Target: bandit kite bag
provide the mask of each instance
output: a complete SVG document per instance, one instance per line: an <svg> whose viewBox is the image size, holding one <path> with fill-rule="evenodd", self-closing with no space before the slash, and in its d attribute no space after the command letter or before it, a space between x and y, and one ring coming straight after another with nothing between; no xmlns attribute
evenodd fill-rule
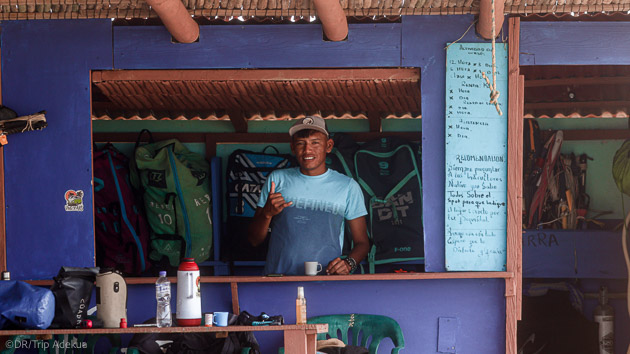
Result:
<svg viewBox="0 0 630 354"><path fill-rule="evenodd" d="M131 170L132 185L142 190L147 217L151 230L151 245L150 258L158 263L166 261L173 267L178 266L181 258L194 258L197 264L209 259L212 243L211 197L209 180L210 170L208 162L200 155L190 151L176 139L172 139L139 146L140 135L136 144L135 155Z"/></svg>
<svg viewBox="0 0 630 354"><path fill-rule="evenodd" d="M232 261L236 260L240 261L265 260L268 246L268 237L265 242L257 247L251 246L247 239L247 232L250 221L254 215L262 188L269 174L274 170L296 166L293 156L286 154L281 154L272 146L268 146L261 152L257 152L240 149L231 153L228 159L226 175L227 199L227 234L223 244L227 246L223 257ZM275 151L269 152L269 147Z"/></svg>
<svg viewBox="0 0 630 354"><path fill-rule="evenodd" d="M375 272L375 265L402 261L419 260L424 258L423 224L422 213L422 190L419 146L400 138L394 137L385 137L365 143L354 155L355 175L363 191L368 212L368 234L372 242L368 258L371 273Z"/></svg>

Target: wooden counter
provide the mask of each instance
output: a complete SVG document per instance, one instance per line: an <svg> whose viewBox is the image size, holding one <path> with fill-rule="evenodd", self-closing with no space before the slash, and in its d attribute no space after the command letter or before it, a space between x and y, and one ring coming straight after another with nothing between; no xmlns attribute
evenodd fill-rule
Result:
<svg viewBox="0 0 630 354"><path fill-rule="evenodd" d="M79 329L58 329L36 330L0 330L0 337L4 336L21 335L50 336L60 334L85 334L89 335L98 334L122 334L145 333L204 333L215 332L218 338L227 337L228 332L261 331L284 331L284 344L287 353L304 354L316 354L317 333L326 333L328 330L328 324L307 324L303 325L289 324L291 325L267 326L234 326L220 327L216 326L212 327L197 326L191 327L169 327L165 328L147 327L111 328Z"/></svg>

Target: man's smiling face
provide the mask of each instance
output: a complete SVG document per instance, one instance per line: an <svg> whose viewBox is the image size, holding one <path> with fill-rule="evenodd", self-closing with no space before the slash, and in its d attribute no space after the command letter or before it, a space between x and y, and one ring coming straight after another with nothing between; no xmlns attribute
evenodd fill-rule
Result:
<svg viewBox="0 0 630 354"><path fill-rule="evenodd" d="M333 145L332 139L330 139L323 133L313 130L306 130L311 133L305 137L304 134L297 134L293 136L291 144L291 149L295 156L300 166L300 170L304 175L315 176L325 173L327 169L325 164L326 154L331 152Z"/></svg>

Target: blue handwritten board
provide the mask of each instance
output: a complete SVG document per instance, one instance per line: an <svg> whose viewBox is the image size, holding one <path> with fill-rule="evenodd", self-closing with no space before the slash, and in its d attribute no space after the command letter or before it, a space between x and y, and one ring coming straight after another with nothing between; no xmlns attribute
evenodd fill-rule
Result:
<svg viewBox="0 0 630 354"><path fill-rule="evenodd" d="M446 58L446 98L445 161L446 174L445 193L445 266L447 271L502 271L506 270L507 182L507 76L507 45L501 43L496 45L496 84L500 94L498 103L504 115L499 115L494 104L490 103L490 89L482 75L484 71L492 84L492 43L456 43L448 46Z"/></svg>

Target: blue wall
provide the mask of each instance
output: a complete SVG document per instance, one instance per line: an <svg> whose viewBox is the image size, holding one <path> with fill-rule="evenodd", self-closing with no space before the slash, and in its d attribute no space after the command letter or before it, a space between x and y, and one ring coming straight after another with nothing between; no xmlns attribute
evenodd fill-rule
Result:
<svg viewBox="0 0 630 354"><path fill-rule="evenodd" d="M49 127L41 131L10 136L5 152L6 167L8 268L16 279L51 279L62 265L91 266L94 258L91 176L91 131L89 105L89 69L220 68L379 67L422 67L424 218L425 222L426 266L428 271L444 271L444 228L443 224L445 45L461 36L473 21L473 16L416 16L403 18L402 23L350 25L349 40L341 43L323 42L320 25L203 26L198 44L174 44L163 27L112 27L110 20L34 21L10 21L1 23L3 103L23 115L46 109ZM306 284L309 315L355 312L391 315L399 322L405 334L407 353L436 353L438 344L438 322L440 317L458 318L456 333L440 333L455 338L458 353L503 353L505 349L505 292L503 279L470 279L465 280L390 281L384 282L315 282ZM296 282L276 284L246 284L239 287L241 308L253 313L283 314L289 323L293 321ZM128 305L130 323L140 322L155 314L152 286L131 286ZM223 284L204 284L203 289L203 311L229 310L229 287ZM65 212L63 194L68 189L82 189L86 195L84 212ZM281 343L281 334L271 333L257 336L268 353ZM478 42L478 38L470 31L461 41Z"/></svg>
<svg viewBox="0 0 630 354"><path fill-rule="evenodd" d="M111 20L88 21L73 20L69 21L20 21L3 23L1 36L2 60L2 102L20 115L29 115L45 109L48 126L45 130L12 135L8 137L9 144L4 147L6 208L7 264L15 279L44 279L53 277L62 265L89 266L94 264L94 249L92 201L90 86L90 69L111 68ZM65 193L69 190L84 190L84 211L65 212Z"/></svg>

